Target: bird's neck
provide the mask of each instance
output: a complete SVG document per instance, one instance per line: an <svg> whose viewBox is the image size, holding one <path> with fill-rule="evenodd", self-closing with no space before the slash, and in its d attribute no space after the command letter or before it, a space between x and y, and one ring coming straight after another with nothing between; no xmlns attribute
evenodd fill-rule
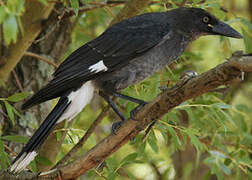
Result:
<svg viewBox="0 0 252 180"><path fill-rule="evenodd" d="M175 31L177 32L177 33L181 35L185 38L189 40L190 42L195 40L199 38L202 34L195 32L186 32L182 30L179 29Z"/></svg>

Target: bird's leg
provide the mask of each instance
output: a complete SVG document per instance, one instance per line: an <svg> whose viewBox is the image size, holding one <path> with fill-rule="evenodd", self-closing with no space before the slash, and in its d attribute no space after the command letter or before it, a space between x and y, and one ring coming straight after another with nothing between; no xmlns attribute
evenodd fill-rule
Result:
<svg viewBox="0 0 252 180"><path fill-rule="evenodd" d="M98 93L102 96L111 107L118 116L120 117L121 121L113 123L112 126L112 131L115 135L116 130L121 127L122 123L127 119L125 117L115 104L110 97L102 92Z"/></svg>
<svg viewBox="0 0 252 180"><path fill-rule="evenodd" d="M133 102L138 104L137 108L136 106L133 110L132 109L130 113L130 117L132 120L136 120L135 118L135 114L145 105L148 103L142 100L138 99L125 95L121 94L117 92L112 92L112 95L116 97L117 97Z"/></svg>

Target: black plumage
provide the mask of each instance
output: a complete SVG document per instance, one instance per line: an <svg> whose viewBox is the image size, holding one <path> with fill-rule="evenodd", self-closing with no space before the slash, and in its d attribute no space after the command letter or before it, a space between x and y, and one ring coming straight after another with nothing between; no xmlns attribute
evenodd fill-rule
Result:
<svg viewBox="0 0 252 180"><path fill-rule="evenodd" d="M122 120L125 120L124 116L118 109L110 98L110 96L120 97L139 104L137 109L145 104L144 101L120 94L118 91L138 82L150 76L172 62L181 55L189 43L202 35L220 35L241 38L241 35L228 25L222 22L209 13L202 9L196 8L179 8L165 12L148 13L130 18L112 26L98 37L84 45L71 54L59 67L54 74L54 78L44 87L23 104L24 109L40 103L58 97L62 97L55 108L45 120L43 125L31 139L18 156L11 167L11 171L17 172L23 169L34 157L26 155L32 152L37 152L40 146L53 128L55 123L49 123L67 119L72 119L77 113L81 111L90 100L95 88L99 90L101 95L112 107ZM117 123L114 127L120 125Z"/></svg>

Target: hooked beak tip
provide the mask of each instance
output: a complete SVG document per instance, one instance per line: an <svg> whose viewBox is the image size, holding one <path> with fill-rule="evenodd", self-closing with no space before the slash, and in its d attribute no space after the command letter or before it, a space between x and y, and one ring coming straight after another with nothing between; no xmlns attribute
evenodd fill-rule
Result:
<svg viewBox="0 0 252 180"><path fill-rule="evenodd" d="M220 23L212 28L212 32L216 34L218 34L224 36L236 38L240 39L243 38L242 35L230 26L228 24L221 22Z"/></svg>

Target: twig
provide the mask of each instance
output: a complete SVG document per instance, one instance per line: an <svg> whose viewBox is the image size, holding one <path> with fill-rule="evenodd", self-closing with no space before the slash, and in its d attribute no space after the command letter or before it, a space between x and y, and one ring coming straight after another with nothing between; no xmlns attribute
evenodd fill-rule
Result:
<svg viewBox="0 0 252 180"><path fill-rule="evenodd" d="M158 180L162 180L162 175L158 168L154 162L150 162L151 167L152 167L155 172L157 177L155 178Z"/></svg>
<svg viewBox="0 0 252 180"><path fill-rule="evenodd" d="M11 148L4 144L4 148L8 150L13 156L17 156L17 153L13 151L12 150Z"/></svg>
<svg viewBox="0 0 252 180"><path fill-rule="evenodd" d="M14 69L12 72L18 87L21 92L24 92L24 90L17 75Z"/></svg>
<svg viewBox="0 0 252 180"><path fill-rule="evenodd" d="M142 139L142 143L144 143L147 137L147 136L154 125L155 125L156 121L153 121L148 127L145 131L145 133Z"/></svg>
<svg viewBox="0 0 252 180"><path fill-rule="evenodd" d="M36 54L32 52L26 52L25 51L24 56L30 56L36 58L45 62L55 67L56 69L58 66L58 65L50 60L50 59L44 57L40 55Z"/></svg>
<svg viewBox="0 0 252 180"><path fill-rule="evenodd" d="M61 138L59 142L59 144L62 144L66 136L68 131L66 130L67 131L63 131L62 134ZM75 120L70 120L72 121L68 122L67 127L68 130L72 125L74 121Z"/></svg>
<svg viewBox="0 0 252 180"><path fill-rule="evenodd" d="M64 156L65 157L61 159L54 167L55 168L56 168L62 165L67 161L82 147L93 132L97 126L106 115L109 110L109 106L106 106L96 119L92 124L85 134L73 148Z"/></svg>
<svg viewBox="0 0 252 180"><path fill-rule="evenodd" d="M0 107L0 113L5 117L9 119L9 117Z"/></svg>
<svg viewBox="0 0 252 180"><path fill-rule="evenodd" d="M107 2L102 2L94 4L89 3L88 5L83 6L79 8L79 13L83 13L84 12L89 11L100 8L105 7L113 7L121 5L125 3L126 2L122 2L118 1L114 3L110 3L114 1L109 1ZM74 15L75 15L74 10L73 8L68 8L69 12L66 12L62 18L68 18Z"/></svg>

